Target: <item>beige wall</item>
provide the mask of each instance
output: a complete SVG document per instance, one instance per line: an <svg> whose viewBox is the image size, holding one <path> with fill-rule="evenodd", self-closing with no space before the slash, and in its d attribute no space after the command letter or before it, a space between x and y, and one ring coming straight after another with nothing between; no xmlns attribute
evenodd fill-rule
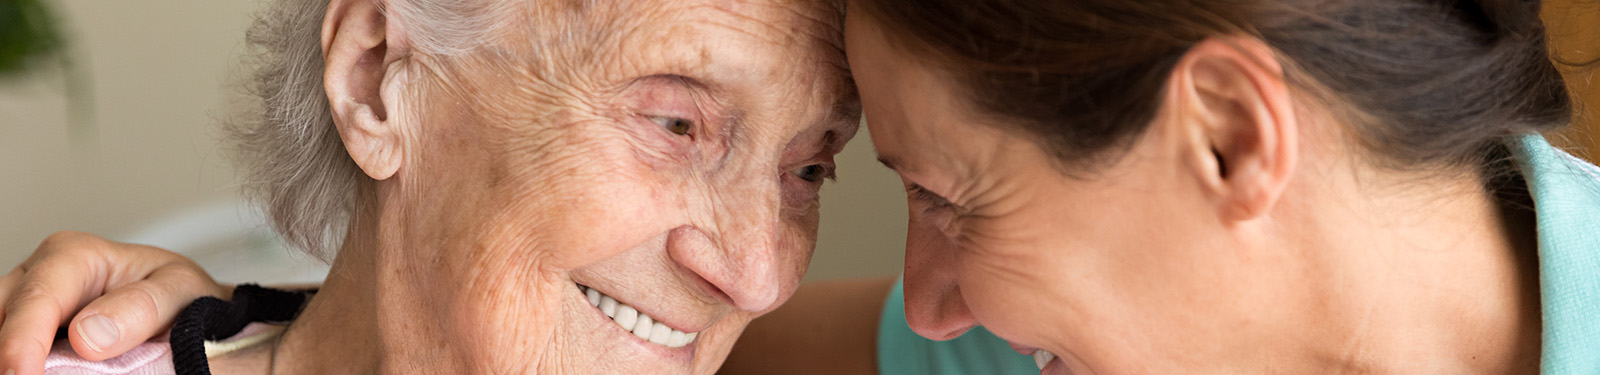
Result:
<svg viewBox="0 0 1600 375"><path fill-rule="evenodd" d="M898 177L892 172L878 164L868 133L864 126L839 158L839 182L823 187L822 221L815 258L808 279L886 275L898 274L903 264L907 211L904 191Z"/></svg>
<svg viewBox="0 0 1600 375"><path fill-rule="evenodd" d="M242 74L235 63L242 50L241 39L255 2L238 0L165 0L156 5L142 1L62 0L53 2L75 38L74 53L93 78L94 107L99 117L90 130L77 133L69 126L61 72L48 70L23 80L0 81L0 269L8 269L25 257L44 236L56 230L76 229L126 238L161 218L233 198L232 172L214 137L215 120L238 108L227 99L234 93L227 85ZM896 178L875 163L864 129L840 162L841 182L824 187L821 238L809 278L895 274L899 270L904 228L904 200ZM225 260L222 268L255 265L249 257Z"/></svg>
<svg viewBox="0 0 1600 375"><path fill-rule="evenodd" d="M0 81L0 265L7 267L21 260L47 234L59 229L76 229L108 234L135 232L142 223L184 206L229 199L231 174L210 135L211 118L225 109L220 83L230 74L230 57L236 49L252 3L247 1L169 0L156 4L140 1L62 0L45 2L54 6L74 38L73 55L91 76L96 122L80 131L69 127L63 77L59 69L48 69L21 80Z"/></svg>

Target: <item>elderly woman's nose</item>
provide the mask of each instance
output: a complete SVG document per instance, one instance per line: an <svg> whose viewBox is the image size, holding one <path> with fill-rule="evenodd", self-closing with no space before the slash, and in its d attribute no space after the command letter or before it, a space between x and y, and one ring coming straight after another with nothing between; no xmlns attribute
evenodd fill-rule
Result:
<svg viewBox="0 0 1600 375"><path fill-rule="evenodd" d="M747 226L730 230L739 233L731 236L724 235L722 241L715 240L703 230L693 227L680 227L669 234L667 247L669 254L673 259L701 277L717 290L709 291L719 299L725 298L729 303L742 310L749 311L765 311L773 306L784 283L783 277L787 277L778 263L783 259L778 252L775 225L751 224Z"/></svg>
<svg viewBox="0 0 1600 375"><path fill-rule="evenodd" d="M954 263L955 244L940 231L914 219L908 225L904 281L905 314L909 325L919 335L936 340L946 340L955 338L978 324L968 308L955 277L955 270L951 267Z"/></svg>

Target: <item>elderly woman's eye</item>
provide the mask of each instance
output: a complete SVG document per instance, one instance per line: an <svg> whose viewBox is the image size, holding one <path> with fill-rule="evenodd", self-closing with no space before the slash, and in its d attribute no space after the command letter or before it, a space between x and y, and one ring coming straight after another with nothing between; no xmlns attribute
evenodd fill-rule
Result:
<svg viewBox="0 0 1600 375"><path fill-rule="evenodd" d="M819 182L826 178L831 177L829 174L830 172L827 167L819 164L814 164L795 169L791 172L797 177L805 181L812 182Z"/></svg>
<svg viewBox="0 0 1600 375"><path fill-rule="evenodd" d="M651 120L660 126L677 135L689 135L690 132L693 126L693 122L687 119L659 116L652 116Z"/></svg>

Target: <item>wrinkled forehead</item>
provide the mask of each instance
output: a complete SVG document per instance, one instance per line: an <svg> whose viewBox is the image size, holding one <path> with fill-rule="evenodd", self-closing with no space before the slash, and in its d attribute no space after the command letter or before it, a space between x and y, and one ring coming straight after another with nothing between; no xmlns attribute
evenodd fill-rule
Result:
<svg viewBox="0 0 1600 375"><path fill-rule="evenodd" d="M642 32L648 34L698 32L700 27L720 28L758 40L790 47L794 50L817 49L805 52L827 55L832 58L843 58L844 2L825 0L645 0L623 1L599 0L575 0L571 1L531 1L524 3L526 23L534 33L543 34L536 42L556 46L572 43L615 41L619 37Z"/></svg>
<svg viewBox="0 0 1600 375"><path fill-rule="evenodd" d="M857 103L843 51L844 3L830 0L666 0L604 1L579 0L575 1L529 1L508 24L507 42L526 59L535 61L542 74L551 79L581 80L602 90L607 82L619 82L645 75L680 75L708 81L734 92L727 94L759 100L785 100L795 104L808 104L841 109L839 114L849 117Z"/></svg>
<svg viewBox="0 0 1600 375"><path fill-rule="evenodd" d="M558 2L532 1L493 3L492 31L469 57L447 65L474 87L512 87L523 93L555 93L566 107L604 107L607 103L581 103L590 98L606 98L647 77L683 77L707 89L709 99L752 128L783 138L819 128L838 128L836 123L858 123L861 111L843 46L843 3L830 0L581 0ZM462 90L457 94L479 101L500 101L492 107L514 113L525 95L487 97L484 90Z"/></svg>

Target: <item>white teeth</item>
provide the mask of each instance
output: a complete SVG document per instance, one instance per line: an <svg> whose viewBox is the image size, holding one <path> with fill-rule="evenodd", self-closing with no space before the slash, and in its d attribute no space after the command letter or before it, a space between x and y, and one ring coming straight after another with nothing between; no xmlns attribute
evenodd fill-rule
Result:
<svg viewBox="0 0 1600 375"><path fill-rule="evenodd" d="M687 345L695 340L697 333L687 333L676 330L656 321L646 314L640 313L634 308L594 289L579 285L580 289L590 304L598 309L626 331L630 332L641 339L671 348L679 348Z"/></svg>
<svg viewBox="0 0 1600 375"><path fill-rule="evenodd" d="M630 306L619 303L617 314L613 320L627 331L631 331L639 317L639 315L635 309Z"/></svg>
<svg viewBox="0 0 1600 375"><path fill-rule="evenodd" d="M1046 350L1040 349L1033 353L1033 358L1038 368L1042 370L1057 356Z"/></svg>
<svg viewBox="0 0 1600 375"><path fill-rule="evenodd" d="M618 310L618 303L612 298L604 295L597 307L608 317L616 317Z"/></svg>
<svg viewBox="0 0 1600 375"><path fill-rule="evenodd" d="M669 337L664 345L671 347L680 347L686 344L688 341L687 339L688 335L682 332L674 330L672 330Z"/></svg>
<svg viewBox="0 0 1600 375"><path fill-rule="evenodd" d="M652 329L655 323L652 318L644 314L640 314L637 322L631 331L638 337L647 341L648 341Z"/></svg>
<svg viewBox="0 0 1600 375"><path fill-rule="evenodd" d="M658 323L652 329L649 337L649 341L660 345L666 345L669 343L669 339L673 330L669 327Z"/></svg>

